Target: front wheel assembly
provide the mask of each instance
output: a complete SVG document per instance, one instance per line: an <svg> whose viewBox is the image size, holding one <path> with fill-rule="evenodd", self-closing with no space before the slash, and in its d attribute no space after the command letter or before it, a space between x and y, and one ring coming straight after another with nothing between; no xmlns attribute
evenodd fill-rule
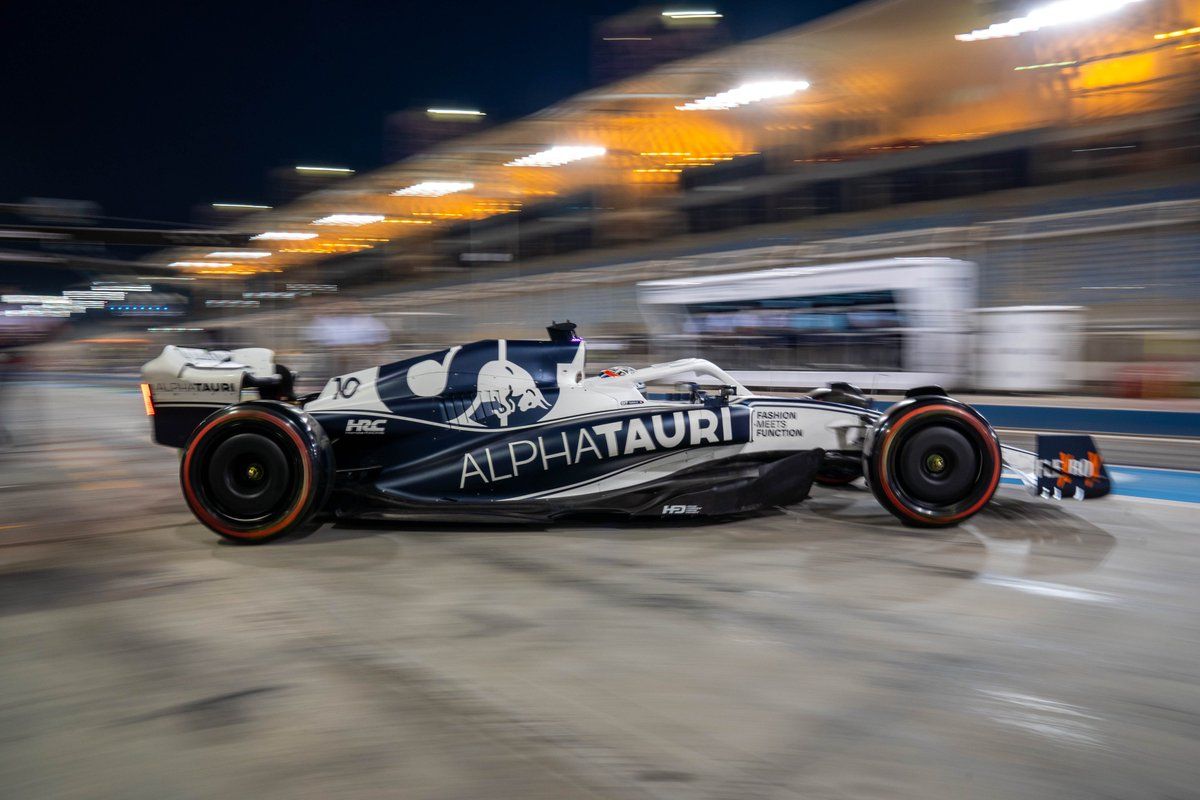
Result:
<svg viewBox="0 0 1200 800"><path fill-rule="evenodd" d="M889 409L870 432L863 459L864 471L873 493L882 506L904 523L920 527L943 527L964 521L982 509L991 499L999 484L1002 467L1002 459L998 438L986 420L970 406L945 396L924 396L906 400Z"/></svg>

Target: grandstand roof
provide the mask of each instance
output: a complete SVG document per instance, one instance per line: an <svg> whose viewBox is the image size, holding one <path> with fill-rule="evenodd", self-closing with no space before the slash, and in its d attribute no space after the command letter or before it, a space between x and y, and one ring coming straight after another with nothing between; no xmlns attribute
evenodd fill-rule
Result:
<svg viewBox="0 0 1200 800"><path fill-rule="evenodd" d="M995 5L954 0L876 0L781 33L678 62L565 99L533 115L454 140L393 165L346 179L280 208L242 218L239 230L316 233L315 239L254 241L273 254L261 259L209 258L210 248L177 248L154 257L164 262L212 263L214 267L180 267L185 271L221 276L277 271L410 238L429 238L453 223L504 215L582 193L599 194L609 207L637 207L677 193L683 173L759 153L773 172L817 171L833 161L1113 117L1178 106L1194 96L1200 27L1200 0L1133 0L1107 16L1002 38L962 41L954 37L995 24ZM770 98L717 110L712 105L753 99L754 91L722 95L750 84ZM556 166L527 165L535 153L535 163L580 157ZM588 149L545 152L558 146Z"/></svg>

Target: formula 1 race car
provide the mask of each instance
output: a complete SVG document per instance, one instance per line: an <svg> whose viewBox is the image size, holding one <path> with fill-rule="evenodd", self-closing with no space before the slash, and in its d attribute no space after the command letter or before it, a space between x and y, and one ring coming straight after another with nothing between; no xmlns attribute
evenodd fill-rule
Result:
<svg viewBox="0 0 1200 800"><path fill-rule="evenodd" d="M1084 499L1105 495L1111 484L1094 443L1086 436L1041 437L1036 453L1004 447L981 414L933 385L911 390L905 399L880 412L850 384L837 384L800 397L760 397L706 359L686 359L639 369L615 368L585 377L585 346L571 323L555 323L547 341L486 340L331 378L318 395L294 398L294 376L267 349L208 351L170 347L144 367L142 391L157 443L182 449L181 482L187 504L200 521L223 537L240 542L265 542L331 517L433 518L466 521L548 521L578 515L668 519L733 515L792 504L807 498L812 483L837 484L864 478L880 504L907 525L935 527L957 524L986 507L1007 467L1036 495Z"/></svg>

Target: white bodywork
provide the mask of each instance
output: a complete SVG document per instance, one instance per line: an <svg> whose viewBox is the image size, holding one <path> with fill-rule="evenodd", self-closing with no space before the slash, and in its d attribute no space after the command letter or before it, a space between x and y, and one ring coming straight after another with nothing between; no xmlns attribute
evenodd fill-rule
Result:
<svg viewBox="0 0 1200 800"><path fill-rule="evenodd" d="M243 376L248 372L257 377L266 377L275 374L274 352L264 348L247 348L228 351L210 351L201 349L166 346L160 355L145 364L142 369L142 380L149 385L152 398L156 406L208 406L219 407L238 402L241 398Z"/></svg>

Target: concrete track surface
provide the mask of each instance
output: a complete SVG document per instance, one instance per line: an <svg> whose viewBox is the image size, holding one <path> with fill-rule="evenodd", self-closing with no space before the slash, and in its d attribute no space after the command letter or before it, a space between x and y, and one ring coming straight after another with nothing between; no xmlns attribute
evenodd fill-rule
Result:
<svg viewBox="0 0 1200 800"><path fill-rule="evenodd" d="M699 526L436 527L427 525L327 527L306 538L255 548L226 546L192 520L179 495L174 452L150 446L137 392L44 385L27 388L1 419L17 440L0 455L0 794L6 798L765 798L1184 798L1200 792L1200 534L1195 506L1123 499L1052 505L1006 488L987 512L955 530L917 533L900 527L863 490L825 491L783 513L745 521Z"/></svg>

